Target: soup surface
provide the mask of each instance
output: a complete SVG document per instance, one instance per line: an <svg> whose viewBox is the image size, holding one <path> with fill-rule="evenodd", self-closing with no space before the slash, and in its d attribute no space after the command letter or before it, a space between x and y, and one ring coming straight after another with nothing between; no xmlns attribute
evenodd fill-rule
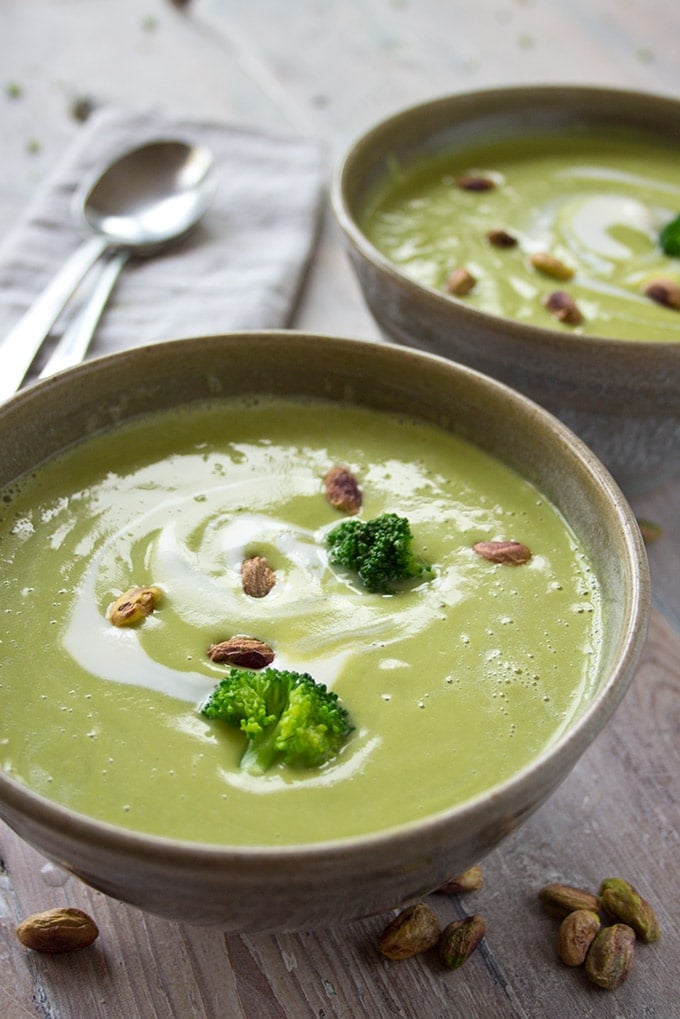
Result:
<svg viewBox="0 0 680 1019"><path fill-rule="evenodd" d="M535 488L476 448L430 424L343 405L276 401L211 403L189 411L154 415L88 440L42 466L3 494L0 542L4 606L0 626L0 766L16 780L80 812L132 829L209 843L295 844L369 832L441 810L490 788L532 760L568 726L594 691L600 650L601 607L597 582L587 558L560 515ZM275 649L274 667L306 671L338 693L355 727L339 755L319 770L297 771L279 765L258 778L238 770L245 739L239 731L201 715L201 704L228 668L208 659L207 647L237 634L258 637ZM324 535L345 517L326 500L322 478L335 463L350 467L363 489L362 519L391 510L410 518L417 552L433 565L432 576L395 595L368 594L350 575L328 564ZM157 610L134 629L114 627L106 615L111 601L134 584L157 584L165 594ZM254 553L267 557L277 580L267 597L251 598L241 588L240 563ZM491 563L472 551L474 542L501 539L521 540L533 554L521 567Z"/></svg>
<svg viewBox="0 0 680 1019"><path fill-rule="evenodd" d="M645 286L660 278L680 287L680 258L665 255L659 243L659 232L680 213L680 147L645 135L613 134L610 138L575 132L563 135L529 138L445 154L408 171L393 166L391 178L366 210L361 224L371 242L416 281L444 292L453 269L464 267L477 282L461 299L479 310L537 326L620 339L680 341L680 309L661 305L644 294ZM578 324L563 324L548 311L544 302L554 290L565 291L574 301L583 320ZM548 277L531 263L531 255L548 253L575 274L568 280ZM459 185L465 176L486 180L494 185L487 190L467 190ZM502 231L516 243L505 246L490 242L487 234Z"/></svg>

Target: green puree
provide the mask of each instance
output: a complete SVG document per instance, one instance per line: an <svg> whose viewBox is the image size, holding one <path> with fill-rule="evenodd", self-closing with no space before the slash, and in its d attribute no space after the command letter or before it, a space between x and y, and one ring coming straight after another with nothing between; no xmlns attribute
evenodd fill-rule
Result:
<svg viewBox="0 0 680 1019"><path fill-rule="evenodd" d="M572 132L567 135L530 138L448 154L406 173L393 166L392 178L366 211L361 224L373 244L419 283L444 291L449 273L458 265L466 268L478 279L473 291L460 299L477 309L537 326L611 338L662 341L680 341L680 312L654 303L641 292L646 282L661 277L680 285L680 258L665 255L658 240L661 229L680 213L680 146L626 133L606 136ZM543 299L554 290L564 290L574 298L585 320L577 327L560 324L543 306ZM529 262L530 254L548 251L576 272L567 283L541 275ZM497 184L491 191L465 191L455 183L462 175L486 176ZM499 248L489 243L486 233L503 229L518 239L517 247Z"/></svg>
<svg viewBox="0 0 680 1019"><path fill-rule="evenodd" d="M594 690L599 657L601 616L597 581L564 520L532 486L475 448L429 424L364 410L309 402L234 402L150 417L85 442L45 465L5 494L0 525L0 563L5 607L0 619L0 765L17 780L73 809L130 828L209 843L290 844L352 835L406 822L474 796L510 775L549 745L580 711ZM200 705L226 670L206 657L209 645L239 633L264 639L276 650L275 666L306 671L338 692L356 727L340 755L319 771L290 772L280 766L257 779L238 771L244 740L238 731L200 715ZM361 481L366 519L391 510L410 517L417 552L434 564L434 578L397 595L367 594L328 565L324 536L344 517L327 503L321 478L336 462L349 467ZM107 605L132 584L158 584L166 594L158 610L136 629L114 628L106 618ZM516 567L492 564L472 552L473 542L504 538L522 541L534 552L530 563ZM267 556L278 583L264 599L249 598L240 587L240 562L252 553Z"/></svg>

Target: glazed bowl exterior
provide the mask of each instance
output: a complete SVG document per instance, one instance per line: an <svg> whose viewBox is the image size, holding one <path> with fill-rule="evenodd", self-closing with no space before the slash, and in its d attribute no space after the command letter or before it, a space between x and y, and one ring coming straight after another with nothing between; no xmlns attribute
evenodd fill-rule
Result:
<svg viewBox="0 0 680 1019"><path fill-rule="evenodd" d="M584 127L603 132L624 127L676 140L680 137L680 100L604 88L541 86L498 89L443 97L398 113L367 131L353 144L335 172L332 187L332 205L367 305L387 339L453 359L503 381L549 409L581 437L611 471L628 496L680 475L680 343L593 338L556 329L532 326L478 310L453 297L411 279L371 244L359 224L367 202L398 164L404 171L442 153L464 150L480 143L510 141L523 136Z"/></svg>
<svg viewBox="0 0 680 1019"><path fill-rule="evenodd" d="M571 728L526 768L481 797L428 818L368 836L302 846L245 848L187 843L131 832L89 818L43 798L0 771L0 816L28 843L99 890L158 915L233 931L316 929L387 910L440 886L446 878L474 864L533 812L565 777L612 714L632 678L642 650L649 608L649 590L644 545L625 498L602 465L576 437L544 410L496 381L444 359L392 345L275 330L177 340L93 360L25 390L0 407L0 484L5 485L74 442L154 409L183 408L197 402L239 394L321 397L382 410L408 413L467 437L533 481L557 505L585 547L600 578L605 619L602 664L595 695Z"/></svg>

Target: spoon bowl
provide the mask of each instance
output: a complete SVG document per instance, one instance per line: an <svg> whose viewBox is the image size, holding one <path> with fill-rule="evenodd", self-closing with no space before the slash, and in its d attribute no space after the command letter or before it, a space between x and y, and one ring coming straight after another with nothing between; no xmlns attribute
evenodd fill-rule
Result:
<svg viewBox="0 0 680 1019"><path fill-rule="evenodd" d="M139 252L143 249L167 243L182 236L193 227L205 211L213 196L214 182L210 174L213 158L208 148L173 140L152 142L125 154L115 162L81 195L76 196L76 211L93 231L105 237L111 245L132 248Z"/></svg>

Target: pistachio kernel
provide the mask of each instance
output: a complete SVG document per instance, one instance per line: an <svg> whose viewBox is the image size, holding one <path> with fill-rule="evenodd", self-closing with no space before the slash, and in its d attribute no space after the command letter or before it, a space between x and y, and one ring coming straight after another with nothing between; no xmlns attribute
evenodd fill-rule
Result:
<svg viewBox="0 0 680 1019"><path fill-rule="evenodd" d="M479 890L483 884L483 875L482 868L478 866L474 866L451 878L438 888L437 892L444 894L457 895Z"/></svg>
<svg viewBox="0 0 680 1019"><path fill-rule="evenodd" d="M479 945L485 933L485 921L480 915L474 915L450 923L445 927L439 940L439 954L443 964L449 970L457 969L466 962Z"/></svg>
<svg viewBox="0 0 680 1019"><path fill-rule="evenodd" d="M568 914L562 921L559 928L557 938L557 953L560 960L566 965L572 967L580 966L584 963L591 944L601 927L599 915L591 910L579 909Z"/></svg>
<svg viewBox="0 0 680 1019"><path fill-rule="evenodd" d="M656 303L673 310L680 310L680 286L675 281L668 279L655 279L647 282L643 288L643 294Z"/></svg>
<svg viewBox="0 0 680 1019"><path fill-rule="evenodd" d="M446 290L451 294L457 296L465 296L473 289L477 281L474 275L464 267L457 267L449 274L446 284Z"/></svg>
<svg viewBox="0 0 680 1019"><path fill-rule="evenodd" d="M477 192L491 190L495 188L495 182L492 178L480 175L469 174L458 177L455 184L462 190Z"/></svg>
<svg viewBox="0 0 680 1019"><path fill-rule="evenodd" d="M481 541L474 544L473 549L479 556L491 562L512 565L520 565L526 563L532 558L532 554L527 546L517 541L509 540L501 540L497 541Z"/></svg>
<svg viewBox="0 0 680 1019"><path fill-rule="evenodd" d="M663 530L658 524L643 518L639 518L637 522L644 542L647 545L651 544L663 536Z"/></svg>
<svg viewBox="0 0 680 1019"><path fill-rule="evenodd" d="M539 898L550 915L561 919L574 911L584 909L596 913L600 910L598 897L587 891L567 884L552 883L543 887L539 893Z"/></svg>
<svg viewBox="0 0 680 1019"><path fill-rule="evenodd" d="M538 271L549 277L565 281L571 279L574 275L574 270L568 266L558 258L546 252L534 252L529 257L529 263Z"/></svg>
<svg viewBox="0 0 680 1019"><path fill-rule="evenodd" d="M325 475L324 482L327 500L332 506L349 514L355 514L360 510L362 503L362 493L357 480L349 469L341 466L335 466Z"/></svg>
<svg viewBox="0 0 680 1019"><path fill-rule="evenodd" d="M207 653L209 658L216 663L227 663L231 665L253 670L259 670L271 664L274 659L274 652L267 644L255 638L236 636L229 639L210 646Z"/></svg>
<svg viewBox="0 0 680 1019"><path fill-rule="evenodd" d="M118 627L135 626L154 611L162 597L162 591L157 586L137 586L130 589L119 596L110 606L107 613L110 621L113 625Z"/></svg>
<svg viewBox="0 0 680 1019"><path fill-rule="evenodd" d="M516 237L504 229L495 229L487 232L486 237L488 241L492 246L500 248L508 248L515 247L518 242Z"/></svg>
<svg viewBox="0 0 680 1019"><path fill-rule="evenodd" d="M275 585L276 579L274 572L265 558L261 556L253 556L243 561L241 568L242 587L244 592L251 597L260 598L265 597Z"/></svg>
<svg viewBox="0 0 680 1019"><path fill-rule="evenodd" d="M564 291L553 291L544 298L544 306L548 312L561 322L567 325L580 325L583 321L583 315L578 307L575 300L569 294Z"/></svg>
<svg viewBox="0 0 680 1019"><path fill-rule="evenodd" d="M21 944L30 949L39 952L53 954L78 950L87 947L95 941L99 934L97 926L92 918L86 912L74 907L61 907L33 914L25 918L16 928L16 935Z"/></svg>
<svg viewBox="0 0 680 1019"><path fill-rule="evenodd" d="M424 903L417 903L400 912L386 927L379 938L378 947L380 952L388 958L396 960L408 958L426 951L438 943L440 932L440 924L433 910Z"/></svg>
<svg viewBox="0 0 680 1019"><path fill-rule="evenodd" d="M635 939L635 932L629 925L619 923L601 929L595 937L588 951L585 962L585 974L592 983L607 990L615 990L625 982L632 968Z"/></svg>
<svg viewBox="0 0 680 1019"><path fill-rule="evenodd" d="M610 917L633 928L638 938L645 943L656 942L660 936L659 923L652 907L627 880L616 878L607 878L600 885L600 903L604 912Z"/></svg>

